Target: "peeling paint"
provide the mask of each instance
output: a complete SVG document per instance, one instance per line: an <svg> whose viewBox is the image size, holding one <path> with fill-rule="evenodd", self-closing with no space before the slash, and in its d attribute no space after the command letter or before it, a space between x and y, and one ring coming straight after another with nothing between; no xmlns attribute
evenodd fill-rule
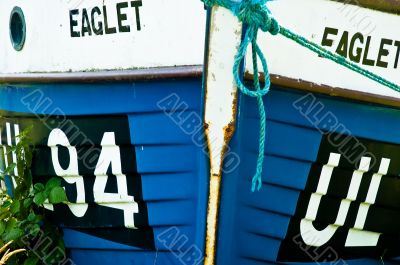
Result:
<svg viewBox="0 0 400 265"><path fill-rule="evenodd" d="M234 83L232 72L235 55L240 44L242 27L239 21L227 10L216 6L212 11L211 18L210 33L206 82L205 107L205 123L204 127L208 146L210 162L210 172L209 195L207 217L205 260L204 265L215 265L217 246L218 220L222 177L223 161L228 145L235 131L235 123L237 110L237 89Z"/></svg>

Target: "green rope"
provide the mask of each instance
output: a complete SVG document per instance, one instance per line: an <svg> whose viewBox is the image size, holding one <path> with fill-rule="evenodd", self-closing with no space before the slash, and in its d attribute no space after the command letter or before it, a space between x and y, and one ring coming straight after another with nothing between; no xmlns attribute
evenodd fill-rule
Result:
<svg viewBox="0 0 400 265"><path fill-rule="evenodd" d="M264 157L266 122L266 117L263 98L269 91L271 85L269 71L266 59L257 43L258 30L269 32L273 35L277 35L278 33L323 57L339 64L395 91L400 92L400 86L359 66L340 55L333 53L297 34L279 25L265 4L271 0L202 0L206 6L211 7L217 5L231 10L245 26L245 35L236 55L233 70L234 79L239 90L245 95L256 98L259 110L260 120L260 128L259 151L256 172L253 178L252 185L252 191L260 190L262 186L262 173ZM251 43L252 53L254 80L254 90L249 89L243 84L240 73L240 67L246 55L247 49ZM264 87L260 88L260 83L258 75L258 62L257 57L260 59L265 76Z"/></svg>

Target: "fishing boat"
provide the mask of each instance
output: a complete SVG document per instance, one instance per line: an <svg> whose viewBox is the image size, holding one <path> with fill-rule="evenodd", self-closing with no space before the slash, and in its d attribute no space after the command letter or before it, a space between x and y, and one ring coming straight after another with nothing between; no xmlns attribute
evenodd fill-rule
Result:
<svg viewBox="0 0 400 265"><path fill-rule="evenodd" d="M271 90L263 99L266 115L265 147L260 189L252 192L252 178L256 170L260 133L259 107L256 99L240 93L232 71L246 28L231 11L219 6L206 8L199 0L108 1L68 0L4 1L0 2L0 37L1 41L0 58L1 164L5 167L17 159L9 150L18 143L18 133L29 127L35 149L32 167L33 176L39 182L56 176L61 177L69 201L59 205L44 203L49 219L62 228L68 256L59 264L132 264L185 265L332 264L367 265L400 263L398 222L400 218L399 171L400 94L315 54L282 37L259 32L258 43L269 65L269 72L255 73L251 53L241 62L240 78L250 88L258 78L265 83L271 80ZM396 27L400 22L400 3L391 1L277 0L266 4L280 24L382 77L399 84L400 36ZM9 190L14 184L11 176L1 185Z"/></svg>

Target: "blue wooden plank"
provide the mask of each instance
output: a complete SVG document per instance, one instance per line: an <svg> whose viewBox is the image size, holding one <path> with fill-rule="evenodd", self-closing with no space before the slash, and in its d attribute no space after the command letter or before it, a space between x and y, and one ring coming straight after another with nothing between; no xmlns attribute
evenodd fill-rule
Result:
<svg viewBox="0 0 400 265"><path fill-rule="evenodd" d="M194 117L198 117L197 130L202 129L202 121L198 115L198 111L194 112L187 111L185 112L177 111L170 116L163 113L153 113L135 114L129 115L129 119L131 130L131 134L132 144L138 145L175 144L192 144L192 134L186 132L184 127L180 123L183 118L193 113Z"/></svg>
<svg viewBox="0 0 400 265"><path fill-rule="evenodd" d="M0 100L3 110L25 113L48 114L88 115L99 114L134 113L153 112L161 112L157 103L170 96L176 93L180 102L186 102L185 106L182 105L179 109L185 109L186 104L192 110L201 110L201 79L186 79L182 82L170 80L145 82L125 83L66 84L14 85L0 85ZM50 104L37 105L38 102L43 102L44 99L50 99Z"/></svg>
<svg viewBox="0 0 400 265"><path fill-rule="evenodd" d="M178 173L156 174L142 174L143 196L144 200L148 201L169 200L174 200L193 199L195 196L197 188L192 181L199 178L195 171L190 173ZM159 188L153 188L155 187L161 187Z"/></svg>
<svg viewBox="0 0 400 265"><path fill-rule="evenodd" d="M193 171L197 169L197 157L193 156L194 153L199 152L199 149L193 146L186 145L186 146L179 145L157 146L148 146L142 145L136 147L137 163L137 168L139 173L152 173L189 172Z"/></svg>
<svg viewBox="0 0 400 265"><path fill-rule="evenodd" d="M286 187L299 190L303 190L305 188L308 177L309 171L310 171L311 163L293 159L271 155L265 155L265 162L263 166L263 181L268 184L272 184ZM257 154L254 152L247 152L243 155L241 160L243 164L249 165L254 164L257 159ZM246 175L249 182L253 176L249 171Z"/></svg>
<svg viewBox="0 0 400 265"><path fill-rule="evenodd" d="M267 134L266 141L265 152L272 155L281 156L304 161L314 161L317 155L322 135L315 130L278 121L267 121L266 136ZM258 153L258 145L257 141L259 134L259 123L258 119L245 119L239 126L238 134L245 139L254 139L251 141L247 141L242 145L245 150L249 150L255 153ZM244 130L241 130L242 126Z"/></svg>

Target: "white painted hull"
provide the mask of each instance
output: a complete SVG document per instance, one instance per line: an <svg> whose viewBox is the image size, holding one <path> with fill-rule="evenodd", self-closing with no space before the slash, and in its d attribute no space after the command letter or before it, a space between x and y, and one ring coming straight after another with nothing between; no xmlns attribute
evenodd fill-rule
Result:
<svg viewBox="0 0 400 265"><path fill-rule="evenodd" d="M106 70L118 70L156 67L202 65L203 57L206 13L202 3L196 0L144 0L138 9L141 29L137 29L137 15L130 2L126 2L128 6L120 8L120 13L127 16L121 20L122 27L130 26L129 32L122 32L118 25L117 10L117 4L121 1L111 0L104 1L108 16L104 17L103 1L97 0L45 0L11 1L0 1L0 74L15 73L56 72ZM24 13L27 27L25 44L21 51L15 51L10 41L9 26L10 13L15 6L20 7ZM88 14L90 32L82 32L82 26L83 8ZM95 12L94 23L91 22L91 12L97 6L101 11L99 15ZM110 29L115 28L116 33L106 34L105 25L106 18ZM71 37L71 20L77 24L73 26L73 31L78 33L81 37ZM94 28L103 28L103 34L96 35ZM74 16L70 17L70 10L77 10Z"/></svg>
<svg viewBox="0 0 400 265"><path fill-rule="evenodd" d="M347 53L357 53L357 49L362 49L361 59L359 65L395 83L400 84L400 33L398 29L400 25L400 16L364 8L354 5L345 4L337 2L324 0L281 0L267 3L273 14L281 25L299 34L316 43L321 45L324 38L324 34L327 27L338 29L338 34L328 34L327 39L333 41L332 45L324 47L333 52L337 50L344 31L349 31L348 48ZM364 77L323 58L280 35L272 36L268 33L260 33L258 41L267 58L271 73L289 78L311 82L317 84L386 96L400 98L399 94ZM387 50L389 55L380 57L382 62L387 62L387 67L377 66L379 51L383 49ZM356 40L351 50L351 38L358 32L364 36L364 42ZM248 54L246 71L252 72L251 58ZM374 61L374 67L362 63L365 58ZM392 45L386 44L381 48L382 38L392 41ZM368 48L367 41L367 36L372 37Z"/></svg>

